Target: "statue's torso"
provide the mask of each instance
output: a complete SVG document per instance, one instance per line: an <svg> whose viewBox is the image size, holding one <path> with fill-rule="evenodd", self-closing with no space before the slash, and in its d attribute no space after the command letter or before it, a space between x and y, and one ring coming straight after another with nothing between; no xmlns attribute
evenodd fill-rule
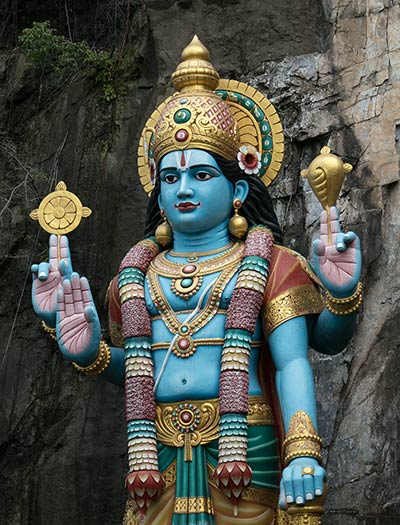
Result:
<svg viewBox="0 0 400 525"><path fill-rule="evenodd" d="M184 400L217 398L219 394L219 381L226 315L237 278L238 263L232 269L232 276L224 286L217 313L192 335L194 342L198 340L207 340L205 344L199 344L193 354L188 357L178 357L172 351L156 392L156 399L161 402L168 402ZM151 283L157 281L170 308L175 314L177 320L182 323L196 307L202 293L210 282L221 275L220 270L208 275L204 275L201 287L194 295L187 299L177 296L171 289L171 283L172 279L164 276L156 275L154 271L150 270L151 274L147 276L145 291L146 304L152 319L152 335L153 357L155 371L154 375L156 382L160 372L167 352L168 346L174 336L165 323L165 319L161 318L159 309L155 305L150 291ZM249 377L250 381L249 394L254 395L262 393L257 373L262 334L260 321L258 323L254 334L249 366ZM211 287L202 303L203 308L213 290Z"/></svg>

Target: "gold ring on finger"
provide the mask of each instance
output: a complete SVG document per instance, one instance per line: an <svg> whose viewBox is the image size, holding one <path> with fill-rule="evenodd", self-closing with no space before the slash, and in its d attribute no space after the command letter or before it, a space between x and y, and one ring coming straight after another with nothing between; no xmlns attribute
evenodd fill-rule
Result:
<svg viewBox="0 0 400 525"><path fill-rule="evenodd" d="M304 467L302 470L302 475L314 475L314 468L310 467Z"/></svg>

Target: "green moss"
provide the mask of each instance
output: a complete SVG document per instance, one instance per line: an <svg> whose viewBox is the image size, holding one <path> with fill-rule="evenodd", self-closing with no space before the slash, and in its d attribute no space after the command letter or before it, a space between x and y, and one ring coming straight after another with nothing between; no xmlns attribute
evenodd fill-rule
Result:
<svg viewBox="0 0 400 525"><path fill-rule="evenodd" d="M32 27L24 29L18 39L20 49L25 55L30 63L36 67L49 68L62 77L72 74L84 68L94 68L96 82L102 87L103 98L109 102L117 97L118 90L117 81L117 69L108 52L92 49L86 41L74 42L59 34L51 27L49 21L43 22L33 22Z"/></svg>

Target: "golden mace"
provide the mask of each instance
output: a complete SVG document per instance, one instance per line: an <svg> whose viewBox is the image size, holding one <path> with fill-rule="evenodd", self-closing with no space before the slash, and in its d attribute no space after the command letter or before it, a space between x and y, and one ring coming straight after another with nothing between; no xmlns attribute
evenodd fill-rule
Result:
<svg viewBox="0 0 400 525"><path fill-rule="evenodd" d="M342 159L336 155L332 153L329 147L326 146L321 149L320 153L311 163L308 168L301 171L301 175L307 178L312 190L325 210L327 214L328 242L332 244L332 236L330 214L330 207L335 205L344 180L345 173L349 173L352 169L352 165L347 163L343 163Z"/></svg>
<svg viewBox="0 0 400 525"><path fill-rule="evenodd" d="M83 206L79 198L74 194L67 190L66 184L61 180L56 186L55 191L47 195L41 202L38 209L33 210L30 214L31 218L39 221L40 226L48 233L57 235L57 246L58 262L60 259L60 238L78 227L83 217L88 217L92 212L90 208Z"/></svg>

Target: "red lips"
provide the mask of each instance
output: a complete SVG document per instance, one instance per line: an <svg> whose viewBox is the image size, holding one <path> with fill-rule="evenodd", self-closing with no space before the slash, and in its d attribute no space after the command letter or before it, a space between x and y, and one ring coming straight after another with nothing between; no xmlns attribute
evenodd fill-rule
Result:
<svg viewBox="0 0 400 525"><path fill-rule="evenodd" d="M200 205L200 203L194 204L196 203L188 202L182 202L178 204L175 204L175 208L176 208L180 211L184 212L193 210L194 209Z"/></svg>

